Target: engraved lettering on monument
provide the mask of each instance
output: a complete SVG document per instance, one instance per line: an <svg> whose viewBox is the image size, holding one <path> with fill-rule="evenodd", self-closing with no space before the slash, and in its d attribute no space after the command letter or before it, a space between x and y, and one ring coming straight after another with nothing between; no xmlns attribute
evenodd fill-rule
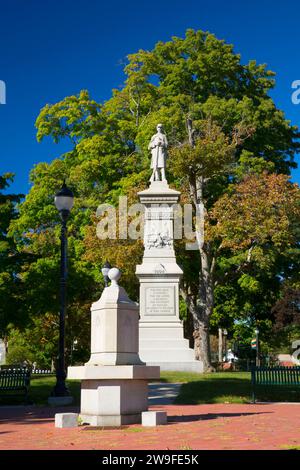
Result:
<svg viewBox="0 0 300 470"><path fill-rule="evenodd" d="M148 287L145 289L146 293L146 315L166 315L170 316L175 314L175 289L173 285L168 287Z"/></svg>

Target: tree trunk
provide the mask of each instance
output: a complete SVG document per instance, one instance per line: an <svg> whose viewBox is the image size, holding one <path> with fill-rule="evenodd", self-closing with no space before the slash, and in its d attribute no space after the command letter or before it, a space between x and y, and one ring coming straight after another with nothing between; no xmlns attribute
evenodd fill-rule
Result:
<svg viewBox="0 0 300 470"><path fill-rule="evenodd" d="M215 261L211 254L210 245L205 241L204 232L204 222L205 212L202 208L200 215L204 219L199 223L203 225L201 226L198 235L199 250L201 263L200 267L198 297L197 301L198 309L198 322L199 348L196 353L203 362L204 370L213 370L211 363L209 328L210 317L212 315L214 303L214 285L213 278ZM199 194L199 188L198 190L198 196Z"/></svg>
<svg viewBox="0 0 300 470"><path fill-rule="evenodd" d="M194 328L193 336L194 344L195 358L203 362L204 370L210 370L211 366L210 361L209 327L209 323L205 318L201 321L201 312L199 308L197 296L192 295L192 293L187 289L181 288L181 294L187 305L188 310L192 316Z"/></svg>
<svg viewBox="0 0 300 470"><path fill-rule="evenodd" d="M203 371L212 371L213 369L211 363L210 345L209 330L209 326L207 322L198 322L198 327L194 329L195 349L195 358L203 362Z"/></svg>
<svg viewBox="0 0 300 470"><path fill-rule="evenodd" d="M205 218L207 214L207 209L205 205L204 192L204 188L206 181L203 176L198 176L190 175L190 179L189 183L191 196L196 212L196 237L198 244L200 259L199 283L197 297L196 301L190 302L188 304L194 320L195 354L196 358L202 361L205 371L213 370L211 363L209 328L209 323L211 315L213 311L214 299L214 285L213 280L215 264L215 259L212 255L210 244L206 240L204 228L205 228ZM188 134L189 144L193 149L195 146L193 124L191 119L188 118L186 122Z"/></svg>
<svg viewBox="0 0 300 470"><path fill-rule="evenodd" d="M195 357L203 362L204 371L210 371L214 370L211 364L211 362L209 328L209 322L213 309L213 284L212 277L210 274L206 280L203 274L203 266L202 264L199 279L199 290L198 295L194 296L182 288L181 293L193 318L194 328L194 341Z"/></svg>

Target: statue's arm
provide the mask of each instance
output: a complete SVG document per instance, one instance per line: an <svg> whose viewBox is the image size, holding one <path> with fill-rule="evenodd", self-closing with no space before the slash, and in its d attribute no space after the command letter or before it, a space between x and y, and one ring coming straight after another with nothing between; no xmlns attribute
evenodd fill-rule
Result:
<svg viewBox="0 0 300 470"><path fill-rule="evenodd" d="M150 142L148 146L148 150L150 150L156 147L156 145L154 143L154 137L152 137Z"/></svg>

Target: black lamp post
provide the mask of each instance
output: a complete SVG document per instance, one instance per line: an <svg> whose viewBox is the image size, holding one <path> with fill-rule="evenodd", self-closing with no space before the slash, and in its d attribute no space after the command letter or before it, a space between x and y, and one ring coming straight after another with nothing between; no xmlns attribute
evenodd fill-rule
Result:
<svg viewBox="0 0 300 470"><path fill-rule="evenodd" d="M110 263L106 261L104 265L101 270L102 273L104 278L105 286L106 287L108 287L109 277L108 278L108 273L111 268L111 267Z"/></svg>
<svg viewBox="0 0 300 470"><path fill-rule="evenodd" d="M260 353L259 336L259 329L257 328L255 329L256 339L256 366L259 367L260 365Z"/></svg>
<svg viewBox="0 0 300 470"><path fill-rule="evenodd" d="M74 203L74 196L71 190L66 185L64 181L62 188L55 196L55 203L56 207L59 212L61 220L61 257L60 280L60 307L59 330L59 348L58 363L56 369L56 384L52 392L52 397L69 397L70 395L69 391L65 383L66 376L65 363L65 324L66 308L67 304L66 299L67 275L67 220Z"/></svg>

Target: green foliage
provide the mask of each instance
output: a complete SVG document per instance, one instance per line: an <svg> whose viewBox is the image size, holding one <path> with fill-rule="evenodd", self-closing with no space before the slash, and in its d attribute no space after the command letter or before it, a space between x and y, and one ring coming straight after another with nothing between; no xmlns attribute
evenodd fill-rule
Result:
<svg viewBox="0 0 300 470"><path fill-rule="evenodd" d="M255 327L259 325L262 341L269 341L275 319L273 306L280 298L284 289L284 281L298 278L300 255L298 243L300 212L300 192L297 185L292 185L286 176L264 173L260 175L248 175L244 181L236 185L215 204L212 214L218 222L214 227L215 233L220 235L219 258L216 274L219 284L215 290L216 305L213 316L213 326L223 322L233 336L247 343ZM288 315L287 308L279 305L281 312L281 320ZM226 295L219 295L224 291Z"/></svg>
<svg viewBox="0 0 300 470"><path fill-rule="evenodd" d="M181 297L179 300L179 314L180 318L182 321L186 321L187 319L188 314L187 310L187 306L183 299Z"/></svg>
<svg viewBox="0 0 300 470"><path fill-rule="evenodd" d="M56 356L56 352L58 339L58 331L57 326L59 321L49 314L42 318L31 317L31 322L26 328L22 329L10 327L8 333L8 346L7 363L20 364L24 363L31 365L35 362L39 368L51 368L51 359Z"/></svg>
<svg viewBox="0 0 300 470"><path fill-rule="evenodd" d="M255 294L260 292L261 288L259 281L252 276L247 274L244 274L239 278L238 283L239 285L244 292L249 293Z"/></svg>
<svg viewBox="0 0 300 470"><path fill-rule="evenodd" d="M5 173L0 178L0 336L4 337L7 333L7 327L10 322L21 322L26 321L26 314L22 319L22 313L20 309L20 299L24 293L21 280L19 275L22 263L26 260L26 256L19 253L13 237L9 236L9 229L10 223L16 219L18 215L16 206L20 201L23 196L20 194L9 194L3 192L13 180L14 176L12 173Z"/></svg>
<svg viewBox="0 0 300 470"><path fill-rule="evenodd" d="M6 359L6 363L8 364L21 365L26 364L30 366L34 363L34 355L31 350L30 345L27 338L22 334L16 330L10 333L10 335L8 351Z"/></svg>
<svg viewBox="0 0 300 470"><path fill-rule="evenodd" d="M199 203L199 196L190 192L196 178L201 178L203 183L202 199L208 216L210 210L218 211L213 219L207 216L205 237L216 260L215 306L211 324L214 329L220 324L229 327L233 336L243 321L251 328L257 319L266 325L280 289L280 278L294 275L298 268L296 221L286 211L291 199L287 190L281 204L279 198L282 187L273 180L273 188L265 205L265 179L261 173L288 174L295 165L294 156L299 149L298 132L277 108L268 93L274 85L274 73L253 61L242 65L240 55L234 53L233 47L209 33L188 29L184 38L173 37L171 41L157 43L153 50L129 55L124 86L114 92L106 103L96 103L86 90L43 108L36 121L38 142L49 136L55 142L69 138L71 150L48 163L40 163L33 168L30 175L32 186L26 198L15 211L16 200L0 198L0 252L0 326L3 332L11 322L26 335L33 328L34 353L38 354L40 344L39 329L45 340L41 360L48 362L56 356L55 346L57 338L60 221L52 199L65 178L75 194L75 204L68 221L69 243L69 261L67 349L68 360L83 361L89 345L90 303L98 298L103 287L101 266L107 258L123 270L126 287L133 298L137 298L138 284L134 274L134 265L140 261L142 250L140 242L100 241L96 236L94 213L98 205L105 202L116 204L119 195L129 194L131 202L136 202L136 193L150 177L148 143L158 121L163 123L169 141L168 182L182 190L184 202ZM179 262L184 266L184 283L188 291L198 296L201 265L199 253L185 252L183 242L176 244ZM257 179L255 207L251 198L251 186L245 187L244 198L235 192L236 184L242 184L246 175ZM7 183L7 175L0 179L0 191ZM73 351L74 340L78 340L77 351ZM274 208L271 203L273 195L277 201ZM251 247L251 264L247 261Z"/></svg>
<svg viewBox="0 0 300 470"><path fill-rule="evenodd" d="M234 140L228 138L221 129L221 128L209 119L209 120L198 121L194 123L194 146L192 147L189 142L185 142L177 147L172 148L171 155L174 175L178 177L182 175L190 176L191 174L195 178L200 176L204 178L216 177L229 171L229 167L233 164L236 146Z"/></svg>
<svg viewBox="0 0 300 470"><path fill-rule="evenodd" d="M216 333L218 328L229 328L233 323L236 319L240 318L241 314L240 309L240 304L237 291L233 286L224 284L216 286L214 291L215 297L215 305L210 324L213 332Z"/></svg>
<svg viewBox="0 0 300 470"><path fill-rule="evenodd" d="M73 143L85 136L93 135L97 128L101 128L99 121L100 106L94 101L90 99L87 91L81 91L79 95L68 97L54 105L45 105L36 121L37 133L37 138L39 142L46 136L52 136L55 142L58 142L61 138L66 137L70 138Z"/></svg>

